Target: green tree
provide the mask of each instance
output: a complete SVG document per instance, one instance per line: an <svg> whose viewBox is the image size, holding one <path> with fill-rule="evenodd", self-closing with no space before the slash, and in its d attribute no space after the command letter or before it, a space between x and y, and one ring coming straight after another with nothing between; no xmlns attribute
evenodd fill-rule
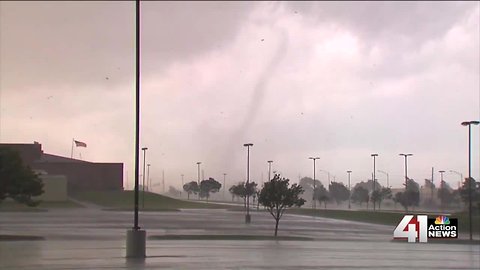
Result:
<svg viewBox="0 0 480 270"><path fill-rule="evenodd" d="M437 197L439 198L442 211L445 207L448 207L454 200L454 195L453 191L449 185L445 181L441 181L440 188L439 190L438 188Z"/></svg>
<svg viewBox="0 0 480 270"><path fill-rule="evenodd" d="M193 194L198 194L200 190L198 183L195 181L191 181L191 182L184 184L183 188L186 193L187 191L187 199L189 199L190 194L195 193Z"/></svg>
<svg viewBox="0 0 480 270"><path fill-rule="evenodd" d="M314 191L314 200L318 200L321 205L322 201L324 205L325 210L326 209L327 203L330 199L330 195L328 190L322 185L324 184L320 184L318 187L317 185Z"/></svg>
<svg viewBox="0 0 480 270"><path fill-rule="evenodd" d="M392 198L392 193L390 188L387 188L383 187L379 190L375 190L377 191L372 192L371 196L373 202L378 203L379 210L381 207L381 203L383 200Z"/></svg>
<svg viewBox="0 0 480 270"><path fill-rule="evenodd" d="M0 204L5 198L9 197L19 203L29 206L36 206L41 202L32 198L41 195L43 192L43 183L36 173L32 171L29 167L24 165L18 152L6 147L0 147Z"/></svg>
<svg viewBox="0 0 480 270"><path fill-rule="evenodd" d="M210 195L210 193L214 193L219 191L222 185L219 182L212 178L210 178L206 180L202 180L200 184L200 197L202 198L206 198L207 201L207 203Z"/></svg>
<svg viewBox="0 0 480 270"><path fill-rule="evenodd" d="M357 185L353 190L351 198L352 202L357 203L359 203L361 206L364 202L367 203L367 207L368 209L369 194L367 189L360 185Z"/></svg>
<svg viewBox="0 0 480 270"><path fill-rule="evenodd" d="M335 182L331 182L330 186L329 187L329 192L333 200L334 199L336 201L337 205L344 201L348 200L349 198L350 193L348 189L343 183Z"/></svg>
<svg viewBox="0 0 480 270"><path fill-rule="evenodd" d="M408 179L407 184L407 190L395 194L395 200L393 201L400 203L404 208L406 212L410 206L414 207L419 205L420 198L419 185L412 179Z"/></svg>
<svg viewBox="0 0 480 270"><path fill-rule="evenodd" d="M229 190L232 194L232 196L236 196L242 198L244 201L244 206L246 209L246 203L247 195L252 196L256 191L257 184L254 182L249 182L248 185L244 182L241 182L236 185L232 186Z"/></svg>
<svg viewBox="0 0 480 270"><path fill-rule="evenodd" d="M465 178L465 180L462 185L459 189L459 194L461 199L465 204L465 206L468 206L469 202L469 188L468 190L469 185L471 186L472 198L472 208L477 208L477 211L480 211L480 182L476 182L474 178Z"/></svg>
<svg viewBox="0 0 480 270"><path fill-rule="evenodd" d="M280 220L283 214L286 209L294 206L298 207L302 206L305 202L305 200L299 196L304 192L302 187L296 184L289 185L289 179L284 178L280 178L281 175L275 174L273 180L272 178L269 182L265 182L263 187L260 193L259 200L262 205L264 205L275 220L275 231L274 236L277 237L278 225Z"/></svg>

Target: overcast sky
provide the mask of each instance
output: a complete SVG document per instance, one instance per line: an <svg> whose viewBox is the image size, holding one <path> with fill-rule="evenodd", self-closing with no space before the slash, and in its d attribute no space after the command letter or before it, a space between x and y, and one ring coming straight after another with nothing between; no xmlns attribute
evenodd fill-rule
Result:
<svg viewBox="0 0 480 270"><path fill-rule="evenodd" d="M446 170L445 180L456 188L460 177L448 171L454 170L467 175L468 128L459 125L463 121L480 119L480 2L157 2L146 2L142 4L141 47L141 146L148 146L147 163L152 163L150 174L154 183L160 183L164 169L166 185L181 186L181 174L185 174L185 182L197 179L197 161L201 161L205 176L223 180L223 173L227 173L227 186L246 179L246 142L255 144L250 151L251 181L267 181L268 167L267 160L274 160L273 169L294 181L313 174L313 162L307 157L318 156L316 177L326 184L328 170L339 181L346 182L348 170L352 170L352 182L370 179L373 168L371 153L378 153L376 168L390 173L391 186L400 187L403 181L404 161L398 153L414 153L409 159L409 176L422 184L435 167L435 183L441 178L437 170ZM135 2L9 2L1 1L0 9L0 142L21 143L41 142L46 153L69 156L72 138L87 143L88 148L75 148L75 156L92 162L124 162L126 187L131 189L134 177L135 89ZM472 129L472 175L478 180L480 168L480 127L475 125ZM385 185L385 175L377 174L380 184Z"/></svg>

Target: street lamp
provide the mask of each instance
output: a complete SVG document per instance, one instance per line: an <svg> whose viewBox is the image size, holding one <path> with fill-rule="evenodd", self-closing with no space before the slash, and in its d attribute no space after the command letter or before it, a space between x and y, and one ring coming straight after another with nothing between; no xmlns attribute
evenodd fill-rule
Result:
<svg viewBox="0 0 480 270"><path fill-rule="evenodd" d="M181 180L182 178L181 182L182 180L182 185L181 190L183 190L184 182L184 174L181 174ZM181 191L180 196L181 198L182 196L181 197L182 192Z"/></svg>
<svg viewBox="0 0 480 270"><path fill-rule="evenodd" d="M466 121L461 123L461 125L466 126L468 126L468 178L468 184L469 204L469 235L471 241L472 239L472 190L471 185L472 187L471 168L471 125L479 125L480 121Z"/></svg>
<svg viewBox="0 0 480 270"><path fill-rule="evenodd" d="M441 179L440 188L442 193L444 192L443 190L444 186L443 173L445 173L445 171L444 170L440 170L439 172L441 175ZM440 198L441 202L441 207L443 211L444 202L444 199L442 195Z"/></svg>
<svg viewBox="0 0 480 270"><path fill-rule="evenodd" d="M273 162L274 161L270 160L268 161L267 161L269 165L268 180L269 182L271 179L271 167Z"/></svg>
<svg viewBox="0 0 480 270"><path fill-rule="evenodd" d="M144 155L143 164L142 184L142 209L144 208L145 196L145 164L146 154L146 150L148 150L148 148L147 147L143 147L142 150Z"/></svg>
<svg viewBox="0 0 480 270"><path fill-rule="evenodd" d="M349 202L348 207L350 210L351 206L351 187L350 180L351 172L353 171L349 170L347 171L348 175L348 179L349 193Z"/></svg>
<svg viewBox="0 0 480 270"><path fill-rule="evenodd" d="M402 153L398 155L403 156L404 156L405 164L405 191L407 191L408 180L407 167L408 169L407 164L407 158L408 156L412 156L414 154L404 154Z"/></svg>
<svg viewBox="0 0 480 270"><path fill-rule="evenodd" d="M387 179L387 188L390 188L389 181L389 174L386 172L381 170L377 170L377 171L386 175Z"/></svg>
<svg viewBox="0 0 480 270"><path fill-rule="evenodd" d="M225 201L225 196L226 182L226 175L228 174L224 173L223 174L224 178L223 181L223 187L224 185L223 192L223 198Z"/></svg>
<svg viewBox="0 0 480 270"><path fill-rule="evenodd" d="M375 169L375 165L376 161L375 163L376 157L379 155L377 154L371 154L371 155L373 158L373 190L372 195L373 195L376 189L376 185L374 184L376 184ZM375 196L372 196L373 202L373 209L375 212L376 208Z"/></svg>
<svg viewBox="0 0 480 270"><path fill-rule="evenodd" d="M146 230L141 230L138 224L138 209L139 195L138 197L139 190L138 186L139 182L139 152L140 124L140 50L140 0L136 0L135 7L135 181L134 204L134 227L130 230L127 231L126 256L128 258L146 258Z"/></svg>
<svg viewBox="0 0 480 270"><path fill-rule="evenodd" d="M150 191L151 184L150 181L149 173L151 164L147 164L147 191Z"/></svg>
<svg viewBox="0 0 480 270"><path fill-rule="evenodd" d="M198 174L197 183L200 184L200 166L201 162L197 162L196 165L197 163L198 170Z"/></svg>
<svg viewBox="0 0 480 270"><path fill-rule="evenodd" d="M315 176L316 168L315 170L316 160L321 158L317 157L309 157L309 159L313 160L313 189L312 206L315 210L316 206L315 193L316 178Z"/></svg>
<svg viewBox="0 0 480 270"><path fill-rule="evenodd" d="M247 147L247 180L246 184L247 198L247 210L245 218L245 223L249 224L251 222L251 218L249 212L249 195L248 191L249 181L249 148L254 145L251 143L247 143L242 146Z"/></svg>

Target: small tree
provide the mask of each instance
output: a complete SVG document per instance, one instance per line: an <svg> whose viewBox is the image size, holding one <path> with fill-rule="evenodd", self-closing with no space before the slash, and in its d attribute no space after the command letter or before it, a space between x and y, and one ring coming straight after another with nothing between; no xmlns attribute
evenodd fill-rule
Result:
<svg viewBox="0 0 480 270"><path fill-rule="evenodd" d="M381 208L381 204L384 199L388 199L392 198L392 193L390 188L387 188L383 187L379 190L375 190L377 191L372 192L371 197L373 202L378 203L379 210Z"/></svg>
<svg viewBox="0 0 480 270"><path fill-rule="evenodd" d="M219 182L212 178L207 179L209 180L202 180L200 184L200 197L202 198L206 198L207 201L207 203L210 195L210 193L214 193L219 191L222 185Z"/></svg>
<svg viewBox="0 0 480 270"><path fill-rule="evenodd" d="M246 203L247 195L252 196L256 191L257 184L254 182L249 182L248 185L244 182L241 182L236 185L232 186L229 190L232 194L232 196L236 196L242 198L244 201L244 206L246 209Z"/></svg>
<svg viewBox="0 0 480 270"><path fill-rule="evenodd" d="M260 193L259 200L261 204L265 206L275 220L275 231L274 236L277 237L278 225L280 220L285 210L293 206L300 207L305 203L305 200L299 196L304 192L301 186L293 183L289 188L289 179L284 178L280 178L281 175L275 174L273 180L272 178L269 182L265 182L263 187Z"/></svg>
<svg viewBox="0 0 480 270"><path fill-rule="evenodd" d="M360 203L360 207L364 202L367 203L367 209L368 207L369 195L367 189L361 186L356 186L353 190L351 198L352 201L356 203Z"/></svg>
<svg viewBox="0 0 480 270"><path fill-rule="evenodd" d="M325 210L326 208L327 203L330 199L330 195L329 193L321 183L320 185L315 188L314 193L314 199L319 201L320 205L323 202Z"/></svg>
<svg viewBox="0 0 480 270"><path fill-rule="evenodd" d="M195 181L191 181L191 182L184 184L183 188L186 193L187 191L187 198L188 200L191 193L197 194L198 192L199 194L200 189L197 182Z"/></svg>
<svg viewBox="0 0 480 270"><path fill-rule="evenodd" d="M43 183L36 173L32 171L29 167L24 165L22 160L18 152L6 147L0 147L0 204L5 198L9 197L19 203L29 206L36 206L41 202L32 198L33 197L43 194Z"/></svg>
<svg viewBox="0 0 480 270"><path fill-rule="evenodd" d="M471 188L472 198L472 206L473 208L477 208L477 210L480 210L480 182L476 182L474 178L465 178L465 180L462 185L459 189L459 194L462 201L464 202L465 206L468 206L469 200L469 184Z"/></svg>
<svg viewBox="0 0 480 270"><path fill-rule="evenodd" d="M350 193L348 189L343 183L335 182L331 182L330 186L329 187L329 192L332 198L333 199L334 199L337 204L337 205L344 201L348 200L349 198Z"/></svg>

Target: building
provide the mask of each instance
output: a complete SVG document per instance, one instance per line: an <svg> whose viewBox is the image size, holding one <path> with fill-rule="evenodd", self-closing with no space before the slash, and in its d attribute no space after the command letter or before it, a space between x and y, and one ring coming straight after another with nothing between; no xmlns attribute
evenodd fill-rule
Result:
<svg viewBox="0 0 480 270"><path fill-rule="evenodd" d="M24 163L34 170L44 172L48 175L62 175L66 177L67 181L67 190L69 194L82 191L102 191L123 190L123 163L99 163L80 160L44 153L42 149L42 144L35 142L32 144L0 144L0 147L7 147L18 151Z"/></svg>

